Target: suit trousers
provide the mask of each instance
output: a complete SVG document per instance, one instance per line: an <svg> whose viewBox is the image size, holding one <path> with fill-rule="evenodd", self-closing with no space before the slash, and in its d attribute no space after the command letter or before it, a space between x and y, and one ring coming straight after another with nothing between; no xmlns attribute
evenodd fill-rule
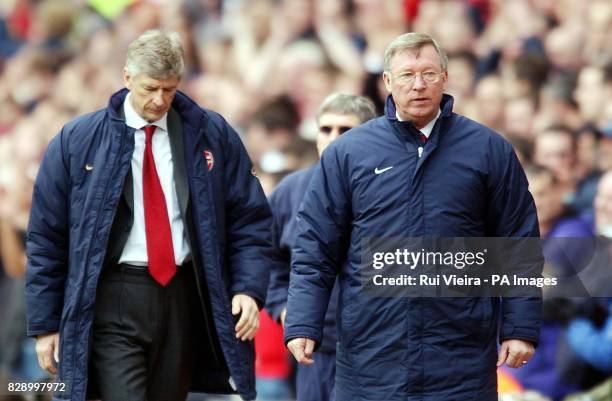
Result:
<svg viewBox="0 0 612 401"><path fill-rule="evenodd" d="M100 398L105 401L171 401L184 400L189 390L193 360L193 311L197 294L194 283L193 267L191 263L178 267L177 273L166 287L159 285L150 275L147 268L122 264L104 268L98 286L93 329L93 340L89 379L98 390Z"/></svg>

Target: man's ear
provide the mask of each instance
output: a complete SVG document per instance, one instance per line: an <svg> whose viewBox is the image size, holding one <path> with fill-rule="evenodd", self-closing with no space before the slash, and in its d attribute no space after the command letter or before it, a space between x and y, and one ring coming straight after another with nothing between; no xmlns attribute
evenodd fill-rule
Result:
<svg viewBox="0 0 612 401"><path fill-rule="evenodd" d="M391 81L390 83L391 78L389 73L388 71L384 71L383 74L383 80L386 88L389 93L391 93Z"/></svg>
<svg viewBox="0 0 612 401"><path fill-rule="evenodd" d="M130 90L131 90L131 77L126 67L123 70L123 76L125 87Z"/></svg>

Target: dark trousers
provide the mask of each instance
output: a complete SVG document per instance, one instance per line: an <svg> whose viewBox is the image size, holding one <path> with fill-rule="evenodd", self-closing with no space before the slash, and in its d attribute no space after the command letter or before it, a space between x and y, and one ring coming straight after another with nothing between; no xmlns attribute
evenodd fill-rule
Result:
<svg viewBox="0 0 612 401"><path fill-rule="evenodd" d="M335 354L330 354L318 352L313 352L313 358L315 362L313 365L298 365L297 370L296 379L297 401L335 401L335 367L336 365Z"/></svg>
<svg viewBox="0 0 612 401"><path fill-rule="evenodd" d="M185 399L189 389L193 359L193 347L192 322L195 292L193 267L189 264L178 268L178 272L167 286L163 287L154 281L146 269L127 265L112 266L105 269L99 281L93 329L93 342L89 377L95 384L103 401L176 401Z"/></svg>

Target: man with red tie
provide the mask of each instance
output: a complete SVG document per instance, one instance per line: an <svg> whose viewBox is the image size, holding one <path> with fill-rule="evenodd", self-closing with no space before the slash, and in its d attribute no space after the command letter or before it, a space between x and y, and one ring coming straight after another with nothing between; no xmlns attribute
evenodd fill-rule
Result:
<svg viewBox="0 0 612 401"><path fill-rule="evenodd" d="M155 30L144 33L129 46L124 73L125 88L111 96L108 107L70 121L50 143L35 184L27 244L28 260L26 289L28 334L38 339L36 347L40 366L57 376L60 387L55 399L85 400L92 397L110 401L186 399L188 391L238 393L245 399L255 399L252 340L259 325L258 312L265 300L270 252L269 227L271 223L267 202L257 178L252 173L252 164L235 130L218 114L201 108L177 89L184 70L183 50L177 33Z"/></svg>

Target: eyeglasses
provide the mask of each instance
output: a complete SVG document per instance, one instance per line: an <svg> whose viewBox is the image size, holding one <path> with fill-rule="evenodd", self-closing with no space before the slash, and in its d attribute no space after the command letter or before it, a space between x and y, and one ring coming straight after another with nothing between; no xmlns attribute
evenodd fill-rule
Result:
<svg viewBox="0 0 612 401"><path fill-rule="evenodd" d="M426 71L421 73L407 72L401 74L396 76L391 73L396 81L401 84L406 85L411 85L415 82L417 75L420 75L423 81L428 84L434 84L440 81L442 77L442 73L440 73L433 71Z"/></svg>

